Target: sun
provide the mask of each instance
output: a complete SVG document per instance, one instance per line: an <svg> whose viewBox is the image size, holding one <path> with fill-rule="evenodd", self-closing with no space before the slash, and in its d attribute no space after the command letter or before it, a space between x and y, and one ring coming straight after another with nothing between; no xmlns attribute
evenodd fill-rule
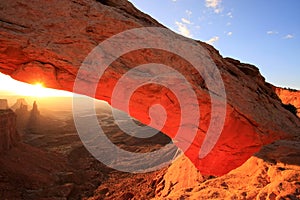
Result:
<svg viewBox="0 0 300 200"><path fill-rule="evenodd" d="M33 84L26 84L22 85L22 91L17 91L17 93L18 93L25 96L38 97L40 98L45 97L50 97L67 96L71 96L71 93L70 93L63 91L46 88L44 87L43 83L39 82L37 82Z"/></svg>
<svg viewBox="0 0 300 200"><path fill-rule="evenodd" d="M64 91L47 88L44 87L43 83L39 82L38 82L28 86L31 87L27 89L26 92L26 96L39 97L50 97L67 96L72 96L72 93L66 92Z"/></svg>
<svg viewBox="0 0 300 200"><path fill-rule="evenodd" d="M43 83L41 82L36 82L32 84L25 83L17 81L8 76L4 75L0 73L0 94L4 91L14 94L22 96L28 96L41 98L46 97L70 97L74 95L70 92L46 88L45 88Z"/></svg>
<svg viewBox="0 0 300 200"><path fill-rule="evenodd" d="M46 97L50 94L47 94L47 89L42 85L44 84L37 82L39 83L36 83L32 86L31 95L28 96L44 97Z"/></svg>

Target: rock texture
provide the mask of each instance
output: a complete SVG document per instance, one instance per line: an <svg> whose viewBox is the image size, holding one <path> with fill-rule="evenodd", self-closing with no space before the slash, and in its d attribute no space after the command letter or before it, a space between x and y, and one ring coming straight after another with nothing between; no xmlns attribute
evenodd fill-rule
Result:
<svg viewBox="0 0 300 200"><path fill-rule="evenodd" d="M183 189L193 188L197 186L201 183L205 181L205 177L202 176L199 171L187 157L183 155L178 158L175 162L170 165L167 170L163 177L158 180L157 179L157 184L155 194L156 192L155 198L160 198L164 199Z"/></svg>
<svg viewBox="0 0 300 200"><path fill-rule="evenodd" d="M0 153L7 150L11 149L14 145L15 146L19 139L16 127L16 115L13 111L9 109L4 109L6 110L0 110Z"/></svg>
<svg viewBox="0 0 300 200"><path fill-rule="evenodd" d="M58 173L67 169L67 165L66 161L53 152L46 151L21 143L20 143L15 147L8 151L2 153L0 157L0 195L2 199L63 199L63 193L67 191L65 187L58 187L53 190L53 185L59 181ZM45 190L49 190L47 195L36 197L35 193L43 192ZM54 192L50 193L52 189Z"/></svg>
<svg viewBox="0 0 300 200"><path fill-rule="evenodd" d="M245 162L242 166L221 177L208 177L200 179L195 182L191 181L189 186L180 188L176 187L176 182L183 182L188 183L191 177L196 177L188 175L194 175L195 167L188 165L186 165L192 167L188 170L183 170L181 176L187 177L184 179L180 179L176 176L172 177L166 175L175 172L173 168L170 167L161 182L166 188L167 193L158 191L156 197L152 199L203 199L272 199L300 199L300 142L299 144L300 138L296 141L286 140L280 140L264 147L256 154ZM186 163L182 159L175 162L174 166L179 165L177 164L183 165ZM168 183L173 183L174 187L168 187Z"/></svg>
<svg viewBox="0 0 300 200"><path fill-rule="evenodd" d="M299 91L292 89L281 88L277 87L275 90L276 94L277 94L284 104L290 104L295 106L297 110L297 116L300 117L300 91Z"/></svg>
<svg viewBox="0 0 300 200"><path fill-rule="evenodd" d="M75 78L79 68L84 59L93 48L101 42L116 34L129 29L149 26L162 27L159 23L136 9L126 0L117 1L113 0L98 1L92 0L57 0L47 1L41 4L34 0L30 0L25 3L20 0L13 1L3 0L0 4L0 71L18 80L30 83L43 82L45 86L63 90L72 91ZM224 58L211 46L201 42L196 42L199 47L205 48L219 69L225 85L227 97L227 110L224 128L216 145L209 155L202 159L198 158L200 147L203 141L210 122L210 98L203 78L198 75L190 64L173 54L155 49L146 49L132 52L121 57L108 68L99 83L96 98L104 100L110 103L113 89L118 79L128 70L138 65L153 62L162 63L179 71L191 84L197 95L201 113L199 126L196 138L185 154L203 174L222 175L240 166L264 145L283 138L292 138L300 133L300 124L299 119L283 108L279 99L273 90L271 85L267 84L256 67L228 58ZM175 96L167 89L151 85L139 89L130 102L130 114L145 124L149 123L148 108L154 104L160 104L167 108L168 118L162 131L172 138L180 126L180 108ZM194 41L184 38L169 31L168 37L173 41L180 40L188 42L195 46ZM87 79L93 77L93 73L86 75ZM83 80L88 84L92 80Z"/></svg>
<svg viewBox="0 0 300 200"><path fill-rule="evenodd" d="M5 110L8 109L8 103L7 99L0 99L0 108L1 110Z"/></svg>

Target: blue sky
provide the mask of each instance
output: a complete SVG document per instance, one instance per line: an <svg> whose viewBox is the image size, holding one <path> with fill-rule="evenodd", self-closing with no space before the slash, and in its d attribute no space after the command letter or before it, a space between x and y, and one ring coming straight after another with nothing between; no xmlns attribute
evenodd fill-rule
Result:
<svg viewBox="0 0 300 200"><path fill-rule="evenodd" d="M269 82L278 86L288 87L300 89L300 0L130 0L137 8L150 15L164 25L176 32L195 39L208 42L217 48L224 57L231 57L249 63L256 65Z"/></svg>

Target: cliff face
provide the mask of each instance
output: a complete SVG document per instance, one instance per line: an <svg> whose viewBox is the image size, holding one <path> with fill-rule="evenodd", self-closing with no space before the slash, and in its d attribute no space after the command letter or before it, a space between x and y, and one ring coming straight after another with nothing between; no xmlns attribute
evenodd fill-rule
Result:
<svg viewBox="0 0 300 200"><path fill-rule="evenodd" d="M192 47L189 51L195 54L197 58L210 57L220 73L226 92L226 98L217 92L208 90L205 78L215 76L213 71L202 77L190 63L176 55L156 48L136 50L121 56L109 66L101 78L100 83L95 77L96 71L85 71L79 82L86 85L80 93L89 94L91 82L99 85L95 97L111 103L112 96L115 86L124 73L139 65L149 63L161 63L173 68L185 77L195 92L200 112L200 123L195 127L180 123L182 105L179 105L177 97L184 97L187 102L193 98L182 93L174 94L170 89L152 84L140 87L130 100L127 111L123 106L117 107L124 110L137 119L146 124L150 124L149 109L152 105L161 104L166 110L168 118L161 131L174 139L177 131L182 128L187 135L196 130L196 136L185 153L195 166L204 174L222 175L241 165L264 145L281 138L292 138L299 134L300 121L281 106L281 102L273 90L271 85L266 83L256 67L228 58L224 59L212 46L185 38L166 29L159 33L171 43L153 36L147 40L158 45L163 44L170 49L182 50L180 45L175 45L181 42ZM80 66L90 51L101 42L114 35L133 28L148 27L163 27L159 23L136 9L126 0L117 1L111 0L102 1L86 0L75 0L47 1L42 4L32 0L25 2L18 0L14 1L2 0L0 4L0 71L11 76L15 79L30 83L43 82L45 86L69 91L73 91L74 82ZM210 153L205 158L199 158L200 147L204 141L212 119L211 111L222 114L218 104L226 100L225 122L218 141ZM137 73L138 77L130 79L126 86L130 87L135 85L137 80L155 74L157 80L163 80L180 89L180 84L172 79L165 69L159 68L153 71L149 70L145 73ZM120 104L128 89L123 89L118 96ZM211 105L211 96L216 98L217 106L213 111ZM134 41L143 36L129 35L127 41ZM115 43L110 50L121 50L120 43ZM209 66L203 64L205 70L209 70ZM151 34L151 30L147 30L146 34ZM110 53L106 53L105 57L110 57ZM185 139L178 142L184 143ZM158 128L154 123L153 127Z"/></svg>
<svg viewBox="0 0 300 200"><path fill-rule="evenodd" d="M299 118L300 116L300 91L290 89L280 88L276 88L275 91L276 93L280 98L284 104L290 104L295 106L297 110L297 114Z"/></svg>
<svg viewBox="0 0 300 200"><path fill-rule="evenodd" d="M16 144L19 138L18 137L16 126L16 115L12 110L8 109L4 110L0 110L0 153L6 150L8 150Z"/></svg>
<svg viewBox="0 0 300 200"><path fill-rule="evenodd" d="M0 99L0 110L4 110L8 109L8 101L5 99Z"/></svg>

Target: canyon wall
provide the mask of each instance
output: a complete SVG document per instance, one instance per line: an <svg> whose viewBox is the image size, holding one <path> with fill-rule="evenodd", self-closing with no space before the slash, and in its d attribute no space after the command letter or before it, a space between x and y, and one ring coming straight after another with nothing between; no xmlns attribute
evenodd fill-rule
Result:
<svg viewBox="0 0 300 200"><path fill-rule="evenodd" d="M9 109L4 109L6 110L0 110L0 153L13 147L18 141L19 140L16 127L16 115L13 111Z"/></svg>
<svg viewBox="0 0 300 200"><path fill-rule="evenodd" d="M165 108L167 119L160 131L175 139L178 130L184 130L184 137L188 137L195 130L197 135L189 141L189 148L185 150L186 155L203 174L221 175L225 174L241 165L263 146L279 139L296 137L299 133L300 122L298 118L282 107L281 102L273 90L271 85L265 82L257 67L229 58L223 58L218 51L208 44L183 37L165 28L149 16L137 10L132 4L125 0L116 1L112 0L101 1L89 0L54 0L41 3L31 0L24 2L20 0L13 1L3 0L0 4L0 72L7 74L17 80L30 83L43 82L44 86L69 91L73 91L76 76L84 87L78 92L112 103L112 98L115 86L125 73L140 65L150 63L160 63L171 67L184 76L195 94L198 105L194 106L192 97L182 92L181 81L171 79L173 74L163 68L141 72L135 70L135 77L128 77L126 87L130 88L143 78L154 76L152 80L162 80L181 91L176 95L171 89L155 84L149 84L139 88L133 94L127 107L121 106L128 92L127 88L120 91L117 96L117 108L123 110L145 124L151 124L150 108L158 104ZM160 37L152 33L153 29L143 29L150 38L144 38L143 42L138 43L152 48L139 48L118 57L109 66L102 75L101 80L97 79L98 70L87 70L77 77L80 68L85 59L97 45L115 35L124 31L144 27L153 27L162 28L156 31ZM111 58L113 53L122 50L123 43L128 46L143 37L143 35L128 34L124 41L113 43L104 57ZM200 65L194 66L174 52L169 52L156 48L153 44L178 51L188 51L187 58L191 53L197 59L204 62ZM225 120L218 138L207 138L209 127L214 128L219 121L217 117L223 115L221 103L225 101ZM190 114L184 123L181 123L181 108L185 108L193 110L199 110L199 122L196 126L189 124L194 115ZM218 139L208 155L199 158L200 149L204 141L210 144L211 140ZM220 88L224 83L226 96L208 87L221 80ZM210 73L200 74L194 67L201 67ZM177 140L177 145L181 146L188 141L183 138ZM205 62L206 58L216 67L214 71ZM98 85L94 97L92 89L93 84ZM189 102L181 106L178 98ZM192 48L184 49L180 44L185 44ZM212 108L212 99L215 99L216 107ZM213 80L209 83L205 81L209 76ZM214 77L220 72L220 80ZM150 126L158 128L155 123Z"/></svg>
<svg viewBox="0 0 300 200"><path fill-rule="evenodd" d="M5 99L0 99L0 110L4 110L8 109L8 101Z"/></svg>

